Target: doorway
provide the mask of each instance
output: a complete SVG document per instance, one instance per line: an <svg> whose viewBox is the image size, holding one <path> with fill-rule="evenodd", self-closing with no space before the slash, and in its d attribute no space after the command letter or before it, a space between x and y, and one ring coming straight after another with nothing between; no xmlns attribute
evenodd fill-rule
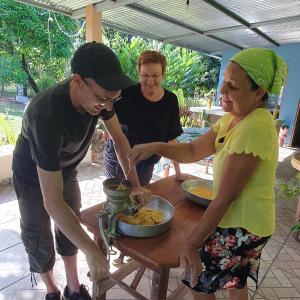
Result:
<svg viewBox="0 0 300 300"><path fill-rule="evenodd" d="M300 147L300 98L299 100L294 123L291 138L289 147Z"/></svg>

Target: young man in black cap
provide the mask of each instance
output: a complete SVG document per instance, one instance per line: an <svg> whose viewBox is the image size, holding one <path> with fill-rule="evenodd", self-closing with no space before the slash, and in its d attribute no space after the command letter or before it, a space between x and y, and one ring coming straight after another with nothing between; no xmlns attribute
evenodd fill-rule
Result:
<svg viewBox="0 0 300 300"><path fill-rule="evenodd" d="M71 62L73 77L66 80L42 92L34 97L27 108L23 120L22 129L15 148L13 160L14 184L19 203L21 218L21 236L29 258L30 272L40 273L47 289L46 300L60 300L61 295L53 276L53 268L55 260L55 254L51 229L50 217L55 221L55 228L56 250L62 257L65 267L67 283L64 292L65 299L78 300L92 299L83 284L79 284L77 272L77 248L81 249L85 255L90 269L91 280L100 280L107 276L108 269L105 257L101 253L94 242L81 227L78 218L80 207L80 191L76 176L76 167L85 156L88 150L98 119L102 119L108 132L112 138L120 161L125 174L129 173L128 178L133 184L135 193L146 198L149 192L140 186L135 168L130 171L127 158L130 148L128 141L122 131L113 109L113 103L119 96L122 89L134 84L123 72L117 57L111 49L103 44L92 42L78 48Z"/></svg>

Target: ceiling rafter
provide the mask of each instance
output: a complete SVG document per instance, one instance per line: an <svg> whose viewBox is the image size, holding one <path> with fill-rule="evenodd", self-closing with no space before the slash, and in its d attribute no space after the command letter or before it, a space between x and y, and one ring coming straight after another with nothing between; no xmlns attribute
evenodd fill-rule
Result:
<svg viewBox="0 0 300 300"><path fill-rule="evenodd" d="M262 27L263 26L275 25L288 22L300 21L300 15L296 15L296 16L287 17L278 19L276 19L265 21L253 23L250 23L250 28Z"/></svg>

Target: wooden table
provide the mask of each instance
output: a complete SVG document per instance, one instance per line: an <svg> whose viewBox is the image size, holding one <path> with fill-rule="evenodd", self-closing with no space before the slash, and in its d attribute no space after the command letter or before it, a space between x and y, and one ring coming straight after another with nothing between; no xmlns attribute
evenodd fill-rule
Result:
<svg viewBox="0 0 300 300"><path fill-rule="evenodd" d="M118 237L114 245L118 249L126 255L134 259L133 264L137 262L140 266L135 278L130 286L121 284L119 278L128 272L123 267L118 270L116 275L112 274L116 283L122 285L122 287L136 297L136 299L147 299L135 291L146 267L150 268L153 272L151 292L150 300L162 300L167 299L167 290L169 277L170 268L175 268L179 267L179 255L183 247L187 235L194 227L204 212L203 208L189 201L186 197L180 186L180 182L176 181L174 175L155 182L146 187L151 190L152 194L160 196L172 203L175 208L175 212L171 227L169 231L156 237L148 238L135 238L123 236ZM99 281L96 293L94 299L106 299L99 295L105 292L104 283ZM184 290L183 286L179 286L168 298L169 299L179 299L179 294ZM91 213L86 214L82 219L84 224L91 222ZM137 267L137 265L133 266L129 266L129 268Z"/></svg>

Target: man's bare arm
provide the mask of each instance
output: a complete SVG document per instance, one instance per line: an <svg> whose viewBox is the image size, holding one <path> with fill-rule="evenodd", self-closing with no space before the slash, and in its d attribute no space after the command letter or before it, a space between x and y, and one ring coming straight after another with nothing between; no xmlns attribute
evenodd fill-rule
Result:
<svg viewBox="0 0 300 300"><path fill-rule="evenodd" d="M79 249L83 251L87 258L91 273L91 280L98 280L106 277L107 272L107 268L105 259L97 246L82 228L77 217L65 202L63 198L63 181L61 171L50 172L37 167L38 174L44 202L45 208L57 226Z"/></svg>

